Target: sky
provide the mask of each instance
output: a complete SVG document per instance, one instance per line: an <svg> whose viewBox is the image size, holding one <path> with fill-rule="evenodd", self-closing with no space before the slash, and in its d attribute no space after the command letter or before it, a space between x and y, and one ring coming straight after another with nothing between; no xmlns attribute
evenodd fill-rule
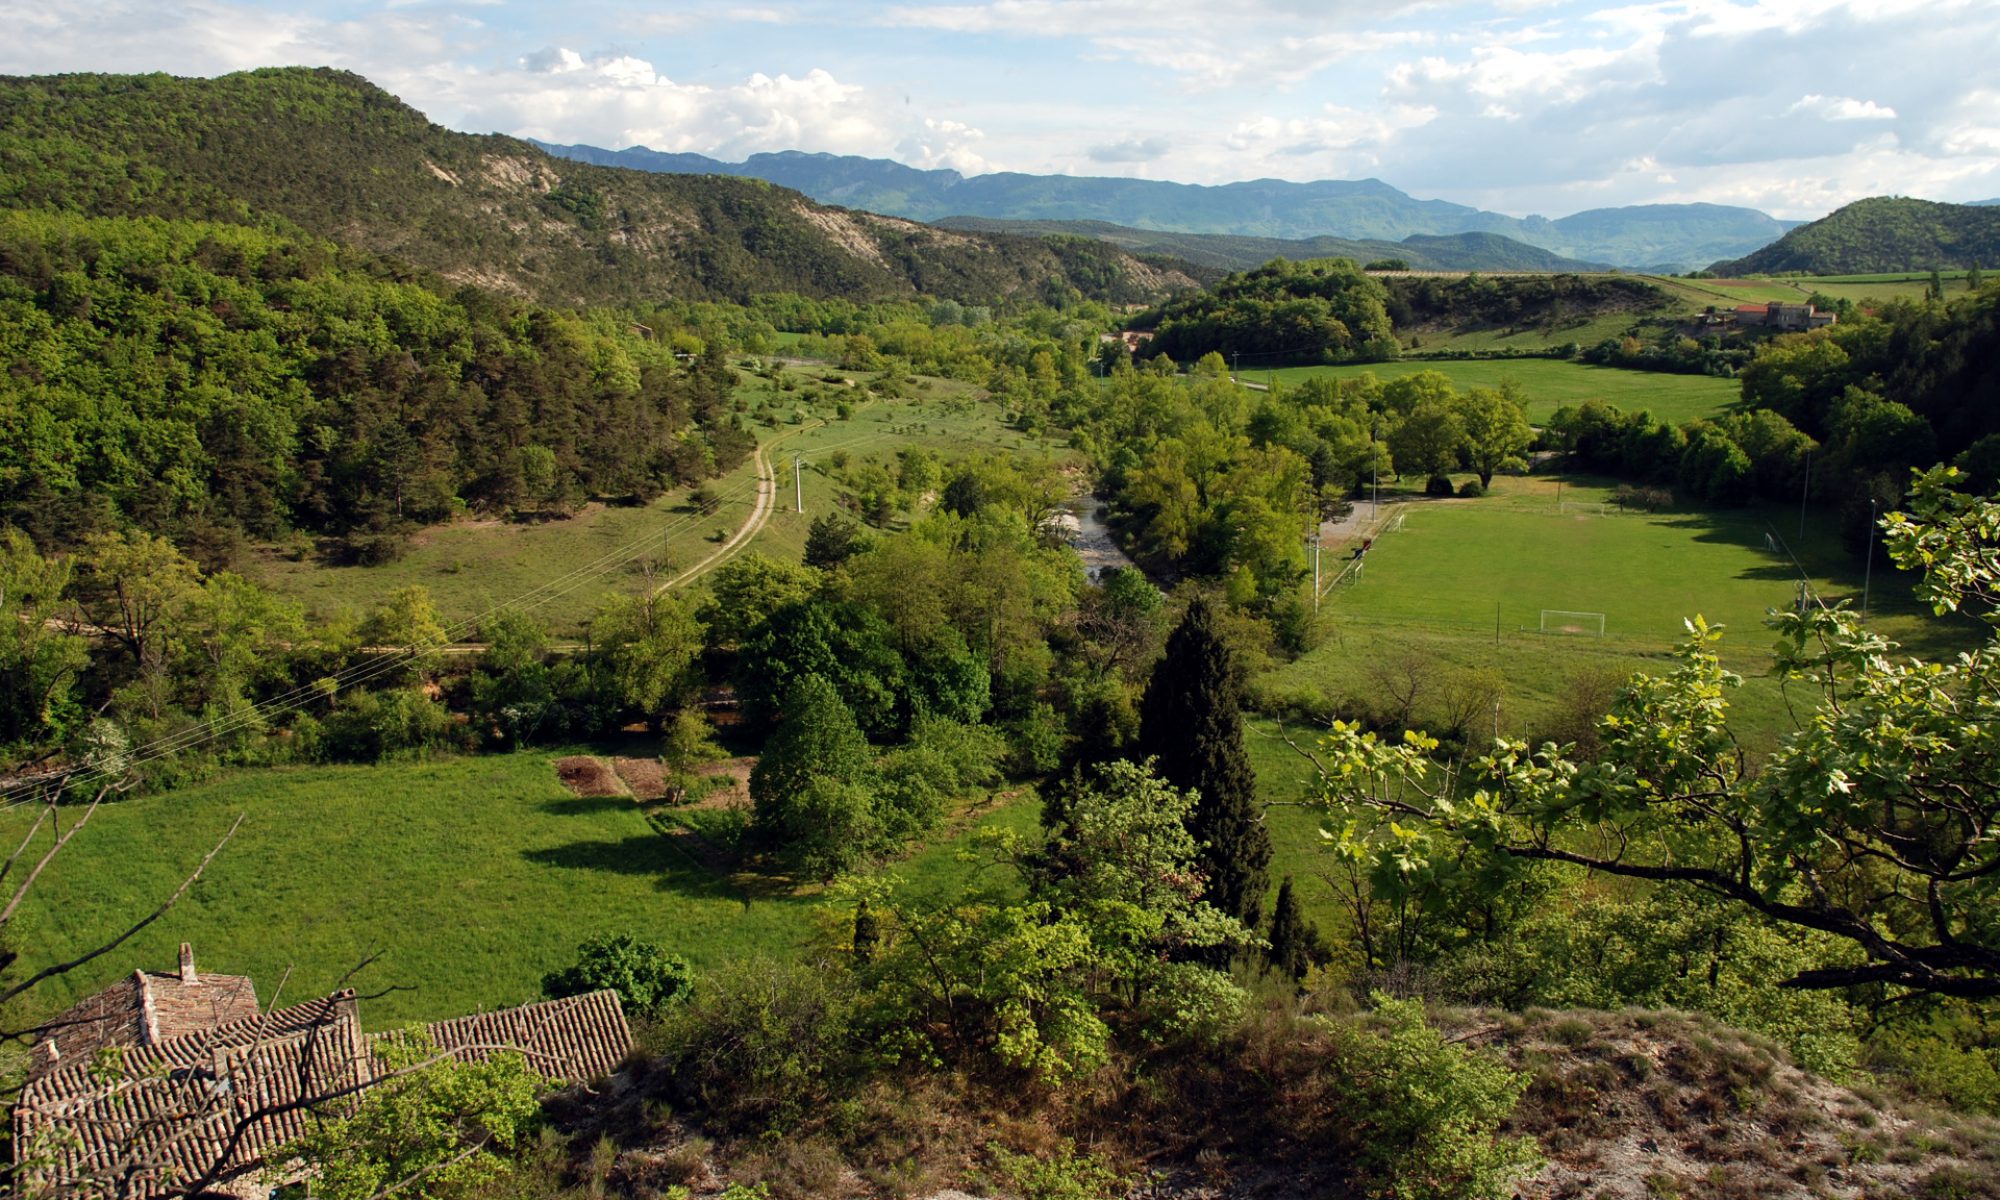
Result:
<svg viewBox="0 0 2000 1200"><path fill-rule="evenodd" d="M1959 202L2000 196L2000 0L1678 0L1605 6L1556 0L881 0L746 0L722 3L471 0L0 0L0 74L94 71L212 75L263 66L332 65L364 75L447 127L617 148L639 145L736 161L758 151L803 150L890 158L924 168L1139 177L1210 185L1246 179L1381 179L1415 196L1551 218L1601 206L1702 201L1750 206L1785 218L1812 219L1861 196L1893 194Z"/></svg>

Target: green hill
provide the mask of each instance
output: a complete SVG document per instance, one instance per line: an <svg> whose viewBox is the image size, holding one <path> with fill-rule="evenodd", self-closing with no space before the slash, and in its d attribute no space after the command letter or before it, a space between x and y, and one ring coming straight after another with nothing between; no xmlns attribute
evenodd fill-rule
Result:
<svg viewBox="0 0 2000 1200"><path fill-rule="evenodd" d="M949 217L937 222L942 227L976 232L1030 235L1067 234L1098 239L1138 255L1163 255L1201 267L1231 271L1248 270L1276 258L1298 261L1325 258L1348 258L1360 263L1399 258L1414 270L1559 272L1596 269L1596 264L1583 263L1493 232L1411 236L1399 241L1342 238L1327 236L1299 239L1188 233L1136 228L1098 221L1037 221L979 217Z"/></svg>
<svg viewBox="0 0 2000 1200"><path fill-rule="evenodd" d="M671 296L739 300L756 293L783 291L860 300L924 294L985 304L1055 300L1075 291L1120 304L1155 299L1194 281L1096 243L968 235L826 206L760 180L644 173L558 160L522 140L451 133L355 74L288 67L207 79L96 75L0 78L0 207L56 209L94 216L155 216L265 225L332 239L437 272L453 282L477 284L549 303L625 303Z"/></svg>
<svg viewBox="0 0 2000 1200"><path fill-rule="evenodd" d="M1788 232L1775 243L1744 258L1719 262L1709 269L1725 276L1790 273L1828 275L1964 268L2000 262L2000 210L1989 206L1949 204L1907 198L1877 197L1854 202L1817 221Z"/></svg>

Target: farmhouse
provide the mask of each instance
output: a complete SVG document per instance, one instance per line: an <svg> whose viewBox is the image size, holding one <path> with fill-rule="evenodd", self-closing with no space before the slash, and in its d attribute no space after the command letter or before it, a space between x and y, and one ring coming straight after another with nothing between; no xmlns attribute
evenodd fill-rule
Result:
<svg viewBox="0 0 2000 1200"><path fill-rule="evenodd" d="M190 947L182 945L180 970L172 976L141 971L53 1018L38 1045L13 1119L16 1169L38 1189L60 1194L109 1191L145 1198L203 1192L262 1196L284 1169L264 1156L303 1134L316 1111L338 1110L385 1074L377 1048L408 1033L363 1034L355 994L349 990L261 1013L248 978L197 973ZM421 1031L438 1052L466 1062L509 1051L521 1053L536 1072L562 1085L584 1082L613 1072L629 1051L631 1036L615 992L600 992L434 1023Z"/></svg>
<svg viewBox="0 0 2000 1200"><path fill-rule="evenodd" d="M1772 301L1766 304L1746 304L1737 306L1735 312L1737 325L1764 325L1787 330L1807 330L1834 324L1837 319L1834 313L1820 311L1812 304L1797 304Z"/></svg>

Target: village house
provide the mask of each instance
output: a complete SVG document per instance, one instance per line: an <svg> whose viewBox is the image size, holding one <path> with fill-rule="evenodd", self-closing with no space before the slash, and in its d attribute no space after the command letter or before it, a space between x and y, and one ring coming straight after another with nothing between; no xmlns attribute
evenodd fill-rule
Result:
<svg viewBox="0 0 2000 1200"><path fill-rule="evenodd" d="M140 1199L186 1194L197 1186L204 1193L261 1197L286 1176L284 1164L268 1162L266 1154L304 1134L315 1112L350 1100L386 1073L377 1049L405 1033L363 1034L355 993L350 990L263 1012L247 977L198 973L190 946L183 944L177 973L138 972L50 1019L31 1057L30 1073L14 1114L14 1158L22 1182L48 1194L120 1193ZM421 1030L435 1050L466 1062L515 1051L539 1074L561 1085L587 1082L615 1071L630 1051L631 1036L616 992L599 992L433 1023Z"/></svg>
<svg viewBox="0 0 2000 1200"><path fill-rule="evenodd" d="M1808 303L1787 303L1774 301L1764 304L1746 304L1737 306L1735 313L1737 325L1764 325L1789 331L1800 331L1818 328L1836 323L1837 318L1834 313L1822 311Z"/></svg>

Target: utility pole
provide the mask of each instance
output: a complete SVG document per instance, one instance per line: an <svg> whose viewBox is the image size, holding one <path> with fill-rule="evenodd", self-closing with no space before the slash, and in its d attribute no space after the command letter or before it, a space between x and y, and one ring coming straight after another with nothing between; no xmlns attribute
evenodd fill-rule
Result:
<svg viewBox="0 0 2000 1200"><path fill-rule="evenodd" d="M1876 500L1871 497L1871 508L1864 575L1864 594L1861 612L1864 617L1868 616L1870 591L1872 580L1872 550L1876 525Z"/></svg>
<svg viewBox="0 0 2000 1200"><path fill-rule="evenodd" d="M795 479L795 511L803 514L802 485L802 468L801 457L795 453L794 457Z"/></svg>
<svg viewBox="0 0 2000 1200"><path fill-rule="evenodd" d="M1811 477L1811 453L1807 450L1805 460L1805 476L1802 488L1799 529L1799 537L1802 548L1805 534L1806 509Z"/></svg>
<svg viewBox="0 0 2000 1200"><path fill-rule="evenodd" d="M1315 614L1319 611L1321 578L1321 543L1319 538L1315 537L1312 546L1312 558L1314 605Z"/></svg>

